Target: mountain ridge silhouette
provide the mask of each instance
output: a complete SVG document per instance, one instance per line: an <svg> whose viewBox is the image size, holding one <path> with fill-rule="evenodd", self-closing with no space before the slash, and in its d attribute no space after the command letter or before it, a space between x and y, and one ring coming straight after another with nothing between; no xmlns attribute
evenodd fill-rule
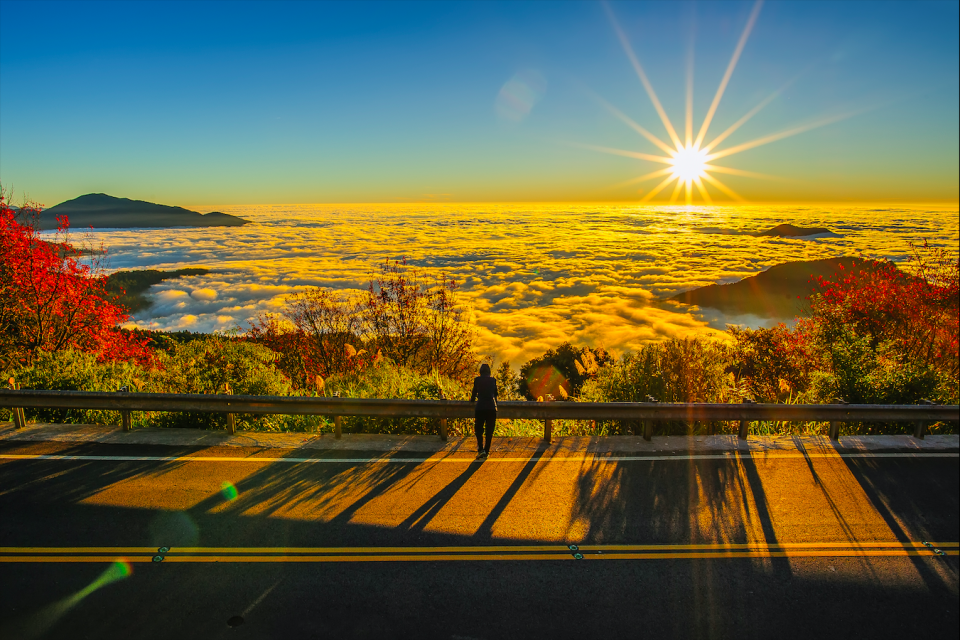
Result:
<svg viewBox="0 0 960 640"><path fill-rule="evenodd" d="M40 229L56 229L58 216L66 216L72 228L89 227L99 228L202 227L243 226L251 221L220 212L212 212L203 214L177 206L172 206L116 197L101 193L91 193L66 201L42 211L37 222Z"/></svg>
<svg viewBox="0 0 960 640"><path fill-rule="evenodd" d="M716 309L728 315L752 315L767 318L791 319L802 314L808 298L817 288L816 276L832 280L851 270L874 270L876 262L856 257L840 257L806 261L796 261L779 264L759 273L728 284L713 284L679 293L666 299L678 302Z"/></svg>

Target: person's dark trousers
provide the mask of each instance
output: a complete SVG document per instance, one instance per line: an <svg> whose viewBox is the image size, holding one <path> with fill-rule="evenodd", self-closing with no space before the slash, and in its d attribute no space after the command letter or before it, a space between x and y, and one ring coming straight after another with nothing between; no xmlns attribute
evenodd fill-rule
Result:
<svg viewBox="0 0 960 640"><path fill-rule="evenodd" d="M477 410L475 413L475 434L477 438L478 448L490 453L489 452L496 423L497 410ZM485 430L485 447L483 444L484 428Z"/></svg>

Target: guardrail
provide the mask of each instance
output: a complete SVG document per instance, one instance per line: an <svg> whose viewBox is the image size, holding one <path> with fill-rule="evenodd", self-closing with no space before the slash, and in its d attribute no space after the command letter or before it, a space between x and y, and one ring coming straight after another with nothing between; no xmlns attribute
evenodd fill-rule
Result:
<svg viewBox="0 0 960 640"><path fill-rule="evenodd" d="M447 440L446 419L474 417L474 404L466 401L428 400L363 399L328 397L296 397L189 394L165 394L31 390L0 390L0 407L12 408L18 428L24 427L22 408L111 410L120 412L124 430L131 430L130 411L202 412L227 414L231 433L235 413L333 416L335 438L341 438L341 416L419 417L438 418L440 439ZM916 405L859 405L847 404L807 405L743 403L739 404L675 403L644 402L638 403L560 402L499 402L498 419L535 419L544 421L544 440L550 442L552 435L552 419L562 419L643 421L643 438L651 440L657 421L739 421L739 438L746 439L751 421L813 421L830 423L829 438L838 440L840 422L909 422L914 424L914 436L923 439L928 421L960 421L960 406L928 404Z"/></svg>

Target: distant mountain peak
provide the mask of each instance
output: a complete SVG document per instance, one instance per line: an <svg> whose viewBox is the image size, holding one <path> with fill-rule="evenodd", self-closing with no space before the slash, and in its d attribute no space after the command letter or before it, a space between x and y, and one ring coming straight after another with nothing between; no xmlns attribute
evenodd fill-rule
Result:
<svg viewBox="0 0 960 640"><path fill-rule="evenodd" d="M203 214L180 207L152 203L140 200L116 197L101 193L89 193L64 202L44 210L40 215L38 222L40 229L57 228L57 216L66 216L72 228L86 227L103 228L143 228L241 226L250 222L241 218L219 212Z"/></svg>
<svg viewBox="0 0 960 640"><path fill-rule="evenodd" d="M788 223L784 223L762 232L758 234L761 236L795 237L801 237L829 233L833 233L830 229L823 227L800 227Z"/></svg>
<svg viewBox="0 0 960 640"><path fill-rule="evenodd" d="M844 271L876 269L876 263L859 257L838 257L807 261L796 261L775 265L762 272L730 284L714 284L698 288L672 296L669 300L716 309L728 315L754 315L759 317L788 319L802 314L808 297L816 290L816 277L822 277L831 280Z"/></svg>

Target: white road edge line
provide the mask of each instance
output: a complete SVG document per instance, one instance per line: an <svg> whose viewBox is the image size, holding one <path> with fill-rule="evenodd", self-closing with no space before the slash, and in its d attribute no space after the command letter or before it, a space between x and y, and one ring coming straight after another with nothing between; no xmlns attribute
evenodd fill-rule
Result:
<svg viewBox="0 0 960 640"><path fill-rule="evenodd" d="M26 454L0 454L0 460L88 461L145 462L240 462L264 464L280 463L364 464L376 464L395 463L401 464L452 463L468 464L481 462L469 457L417 458L390 457L386 458L314 458L274 457L164 456L155 456ZM835 458L960 458L960 453L914 453L910 452L896 453L872 453L868 452L846 453L775 453L751 452L747 454L708 454L641 456L616 456L522 457L487 457L481 464L497 463L560 462L607 462L709 460L721 460L762 461L774 459Z"/></svg>

